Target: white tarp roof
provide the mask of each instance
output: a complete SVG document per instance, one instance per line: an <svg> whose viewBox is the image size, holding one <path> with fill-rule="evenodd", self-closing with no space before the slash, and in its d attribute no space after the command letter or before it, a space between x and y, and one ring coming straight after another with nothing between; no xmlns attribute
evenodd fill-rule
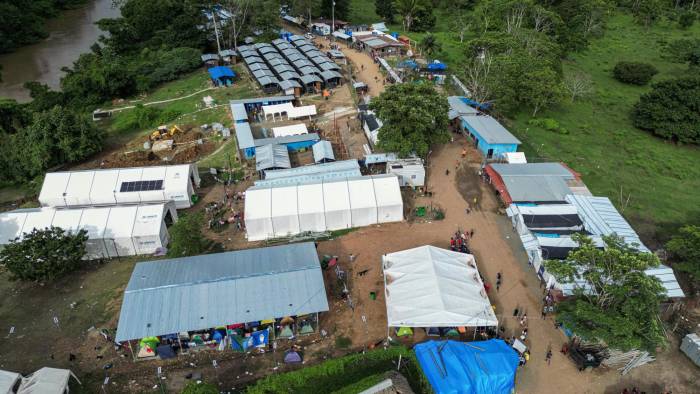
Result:
<svg viewBox="0 0 700 394"><path fill-rule="evenodd" d="M262 107L263 114L266 119L270 115L274 117L277 115L281 116L283 112L284 113L288 113L293 107L292 103L288 102L286 103L278 104L263 106Z"/></svg>
<svg viewBox="0 0 700 394"><path fill-rule="evenodd" d="M70 370L44 367L23 379L17 394L64 394L68 386L69 380L72 375L80 384L80 382Z"/></svg>
<svg viewBox="0 0 700 394"><path fill-rule="evenodd" d="M0 394L14 394L14 386L16 382L20 380L21 376L19 373L12 372L3 370L0 370Z"/></svg>
<svg viewBox="0 0 700 394"><path fill-rule="evenodd" d="M304 122L299 124L291 125L272 128L273 136L276 138L286 136L307 134L308 130Z"/></svg>
<svg viewBox="0 0 700 394"><path fill-rule="evenodd" d="M182 165L142 167L115 169L108 169L47 173L39 196L39 201L42 206L53 207L70 207L127 204L152 203L174 200L177 208L186 208L191 206L191 196L194 192L193 188L199 186L200 181L196 164L185 164Z"/></svg>
<svg viewBox="0 0 700 394"><path fill-rule="evenodd" d="M298 118L314 116L317 114L316 105L307 105L309 106L292 107L287 113L289 119L298 119Z"/></svg>
<svg viewBox="0 0 700 394"><path fill-rule="evenodd" d="M328 181L322 181L280 186L257 186L249 188L246 192L245 207L245 221L249 241L254 241L287 236L307 231L319 232L343 229L379 223L403 221L403 203L397 177L390 175L379 175Z"/></svg>
<svg viewBox="0 0 700 394"><path fill-rule="evenodd" d="M177 214L172 203L161 204L79 208L59 209L47 207L32 209L23 209L0 214L0 245L7 244L11 240L35 229L42 229L53 226L61 228L69 233L83 229L87 231L87 258L111 257L154 253L156 248L164 246L161 241L162 225L166 215L169 211L173 220L177 220Z"/></svg>
<svg viewBox="0 0 700 394"><path fill-rule="evenodd" d="M505 159L507 163L512 164L526 164L527 160L524 152L507 152L503 153Z"/></svg>
<svg viewBox="0 0 700 394"><path fill-rule="evenodd" d="M388 327L422 327L497 326L498 322L479 275L474 257L469 254L455 252L427 245L382 256L383 263Z"/></svg>

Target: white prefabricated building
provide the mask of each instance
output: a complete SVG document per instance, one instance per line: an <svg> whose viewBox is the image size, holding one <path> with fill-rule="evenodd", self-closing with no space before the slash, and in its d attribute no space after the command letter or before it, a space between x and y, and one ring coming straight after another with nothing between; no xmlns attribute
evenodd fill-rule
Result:
<svg viewBox="0 0 700 394"><path fill-rule="evenodd" d="M196 164L180 165L108 169L47 173L45 177L39 197L40 205L48 207L76 207L117 205L151 203L173 201L177 209L189 208L192 204L192 197L200 184L200 180Z"/></svg>
<svg viewBox="0 0 700 394"><path fill-rule="evenodd" d="M169 241L168 225L177 220L177 214L173 202L159 204L57 209L48 207L32 209L21 209L0 214L0 245L8 244L12 240L30 232L34 229L43 229L49 227L58 227L68 232L76 232L83 229L87 231L86 259L108 258L133 255L152 254L168 245Z"/></svg>
<svg viewBox="0 0 700 394"><path fill-rule="evenodd" d="M418 158L411 158L409 159L405 159L387 162L386 169L386 174L395 174L398 178L400 186L415 187L422 187L425 183L425 168L422 159Z"/></svg>
<svg viewBox="0 0 700 394"><path fill-rule="evenodd" d="M378 223L396 222L403 220L403 203L397 177L393 175L380 175L347 178L338 180L302 183L292 185L270 186L257 186L249 188L246 192L245 207L245 221L248 240L253 241L282 237L307 232L323 232L365 226Z"/></svg>

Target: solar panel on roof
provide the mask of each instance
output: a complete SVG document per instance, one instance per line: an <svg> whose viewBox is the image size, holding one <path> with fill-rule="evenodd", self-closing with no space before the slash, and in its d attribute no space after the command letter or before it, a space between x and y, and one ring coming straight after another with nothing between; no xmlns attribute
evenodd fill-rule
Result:
<svg viewBox="0 0 700 394"><path fill-rule="evenodd" d="M147 180L145 181L140 181L122 182L120 188L120 192L133 192L146 191L163 190L163 180Z"/></svg>

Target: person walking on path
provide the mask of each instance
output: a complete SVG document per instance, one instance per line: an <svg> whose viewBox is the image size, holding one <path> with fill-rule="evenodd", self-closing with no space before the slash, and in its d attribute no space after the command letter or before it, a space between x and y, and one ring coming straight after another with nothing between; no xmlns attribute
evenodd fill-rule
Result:
<svg viewBox="0 0 700 394"><path fill-rule="evenodd" d="M548 365L551 365L552 352L551 349L548 349L545 358Z"/></svg>
<svg viewBox="0 0 700 394"><path fill-rule="evenodd" d="M502 279L502 275L501 272L498 272L497 275L496 284L496 288L497 292L499 291L501 284Z"/></svg>

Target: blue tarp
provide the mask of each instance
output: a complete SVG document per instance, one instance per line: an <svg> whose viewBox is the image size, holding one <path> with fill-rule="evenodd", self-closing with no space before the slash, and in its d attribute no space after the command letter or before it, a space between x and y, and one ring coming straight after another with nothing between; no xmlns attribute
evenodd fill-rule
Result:
<svg viewBox="0 0 700 394"><path fill-rule="evenodd" d="M436 394L510 394L513 390L516 371L519 363L519 358L515 350L502 340L492 339L493 340L465 343L454 341L430 341L419 344L413 348L423 371Z"/></svg>
<svg viewBox="0 0 700 394"><path fill-rule="evenodd" d="M461 97L461 100L466 103L466 104L476 108L483 111L487 111L491 109L491 104L489 103L480 103L478 102L465 97Z"/></svg>
<svg viewBox="0 0 700 394"><path fill-rule="evenodd" d="M447 69L447 68L446 64L441 62L437 60L435 60L435 61L429 64L427 68L428 68L429 71L443 71Z"/></svg>
<svg viewBox="0 0 700 394"><path fill-rule="evenodd" d="M220 84L227 84L227 82L231 80L236 76L235 72L228 67L224 66L219 66L217 67L213 67L208 69L211 78L215 83Z"/></svg>

